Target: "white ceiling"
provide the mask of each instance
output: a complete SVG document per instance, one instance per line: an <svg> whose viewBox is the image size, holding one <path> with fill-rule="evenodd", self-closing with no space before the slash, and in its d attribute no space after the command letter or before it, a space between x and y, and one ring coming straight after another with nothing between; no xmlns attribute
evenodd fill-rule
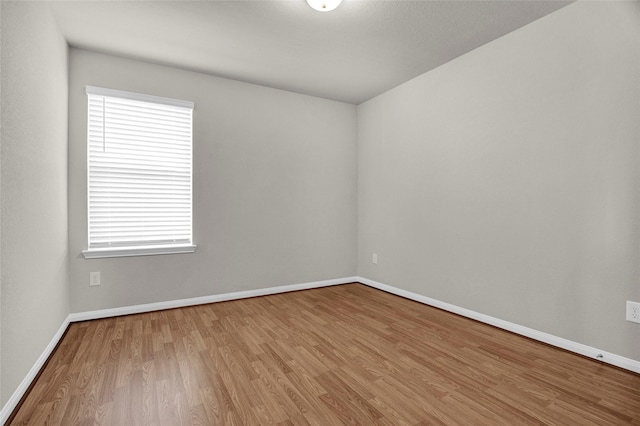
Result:
<svg viewBox="0 0 640 426"><path fill-rule="evenodd" d="M566 1L513 0L509 1L465 1L345 0L335 11L323 13L311 9L304 0L273 0L251 1L57 1L50 4L62 32L72 46L139 59L281 89L357 104L365 101L408 80L548 14L570 3Z"/></svg>

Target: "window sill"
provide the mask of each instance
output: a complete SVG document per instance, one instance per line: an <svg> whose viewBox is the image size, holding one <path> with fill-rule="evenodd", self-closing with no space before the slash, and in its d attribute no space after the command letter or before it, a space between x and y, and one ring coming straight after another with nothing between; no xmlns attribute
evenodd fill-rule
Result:
<svg viewBox="0 0 640 426"><path fill-rule="evenodd" d="M197 247L196 245L168 245L166 246L153 246L118 248L106 248L82 250L82 255L86 259L140 256L174 254L191 253L195 252Z"/></svg>

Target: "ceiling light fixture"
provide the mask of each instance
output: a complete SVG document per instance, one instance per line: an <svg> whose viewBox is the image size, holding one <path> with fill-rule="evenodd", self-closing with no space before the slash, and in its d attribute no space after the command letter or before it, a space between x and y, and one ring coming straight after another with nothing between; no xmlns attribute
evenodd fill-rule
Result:
<svg viewBox="0 0 640 426"><path fill-rule="evenodd" d="M333 10L339 6L342 0L306 0L309 5L314 9L321 12L325 12Z"/></svg>

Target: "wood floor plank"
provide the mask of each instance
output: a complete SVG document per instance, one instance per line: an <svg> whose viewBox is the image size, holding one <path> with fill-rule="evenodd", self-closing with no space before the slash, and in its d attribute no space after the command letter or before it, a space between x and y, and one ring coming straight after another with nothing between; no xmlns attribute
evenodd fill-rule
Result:
<svg viewBox="0 0 640 426"><path fill-rule="evenodd" d="M640 375L591 360L458 316L358 284L338 286L70 324L69 329L9 423L13 425L289 425L449 425L453 424L496 425L609 425L640 424Z"/></svg>

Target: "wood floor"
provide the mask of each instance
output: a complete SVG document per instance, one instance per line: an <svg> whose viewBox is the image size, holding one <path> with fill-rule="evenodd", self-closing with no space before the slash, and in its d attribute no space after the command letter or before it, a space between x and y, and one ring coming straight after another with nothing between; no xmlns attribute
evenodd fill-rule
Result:
<svg viewBox="0 0 640 426"><path fill-rule="evenodd" d="M10 424L89 425L303 425L407 425L524 425L533 424L582 425L640 424L640 376L433 308L357 284L339 286L71 324L63 340Z"/></svg>

